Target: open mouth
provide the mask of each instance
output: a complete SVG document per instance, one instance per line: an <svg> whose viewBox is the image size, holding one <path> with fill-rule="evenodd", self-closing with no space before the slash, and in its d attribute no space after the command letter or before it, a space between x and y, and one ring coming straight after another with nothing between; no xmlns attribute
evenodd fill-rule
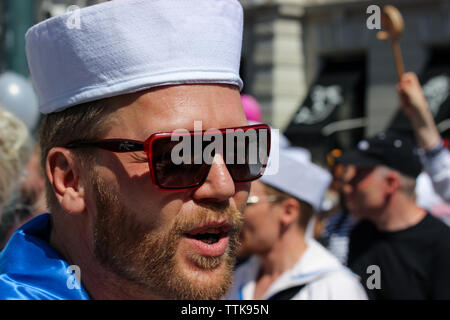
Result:
<svg viewBox="0 0 450 320"><path fill-rule="evenodd" d="M227 236L229 232L223 232L219 230L221 229L216 228L212 228L210 229L209 229L204 232L194 233L196 234L188 233L186 235L187 237L201 241L207 244L212 244L216 243L222 238Z"/></svg>
<svg viewBox="0 0 450 320"><path fill-rule="evenodd" d="M229 233L231 229L231 225L228 223L208 223L208 224L191 230L185 233L185 236L192 246L195 251L199 254L203 256L208 256L215 257L220 256L224 254L228 245Z"/></svg>

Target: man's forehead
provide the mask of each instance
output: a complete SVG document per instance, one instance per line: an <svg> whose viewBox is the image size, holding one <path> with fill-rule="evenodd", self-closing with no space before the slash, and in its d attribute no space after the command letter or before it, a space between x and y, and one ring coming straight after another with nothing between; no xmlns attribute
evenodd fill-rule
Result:
<svg viewBox="0 0 450 320"><path fill-rule="evenodd" d="M227 86L217 85L178 85L133 94L126 97L119 97L115 102L115 109L112 113L112 117L115 127L115 132L133 131L142 138L157 132L170 132L178 129L195 130L205 130L213 128L235 127L247 125L238 90Z"/></svg>
<svg viewBox="0 0 450 320"><path fill-rule="evenodd" d="M374 172L376 168L380 168L378 167L370 166L372 167L363 166L365 167L357 167L355 168L355 172L352 176L353 178L360 179L365 177Z"/></svg>

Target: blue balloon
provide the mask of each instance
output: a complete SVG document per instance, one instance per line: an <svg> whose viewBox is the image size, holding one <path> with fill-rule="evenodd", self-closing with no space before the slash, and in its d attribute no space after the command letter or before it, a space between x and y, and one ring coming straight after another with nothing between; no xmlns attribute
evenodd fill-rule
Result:
<svg viewBox="0 0 450 320"><path fill-rule="evenodd" d="M38 101L31 82L23 76L13 72L5 72L0 75L0 106L12 113L21 120L22 120L31 133L35 129L38 123L39 119Z"/></svg>

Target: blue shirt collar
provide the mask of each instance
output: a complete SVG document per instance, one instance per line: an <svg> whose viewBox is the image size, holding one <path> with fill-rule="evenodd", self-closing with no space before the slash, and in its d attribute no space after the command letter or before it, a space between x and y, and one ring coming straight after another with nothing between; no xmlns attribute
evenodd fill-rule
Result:
<svg viewBox="0 0 450 320"><path fill-rule="evenodd" d="M83 300L90 299L84 288L80 285L72 285L75 279L67 262L60 256L58 252L49 245L49 241L51 229L51 220L49 214L43 214L31 220L15 232L4 249L0 254L0 299L54 299Z"/></svg>

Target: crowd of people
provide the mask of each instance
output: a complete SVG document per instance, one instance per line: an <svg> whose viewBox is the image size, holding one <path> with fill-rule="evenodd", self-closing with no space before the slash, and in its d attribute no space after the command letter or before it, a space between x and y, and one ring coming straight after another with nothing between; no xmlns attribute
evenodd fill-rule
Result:
<svg viewBox="0 0 450 320"><path fill-rule="evenodd" d="M313 163L310 153L263 123L263 114L256 99L240 93L243 84L239 72L243 17L242 6L236 0L195 0L195 5L184 0L170 2L129 0L108 2L82 9L83 29L79 32L66 27L64 15L44 21L31 28L27 34L27 59L43 118L37 143L20 119L0 107L0 299L180 299L291 300L450 299L450 229L445 218L434 210L437 197L440 204L450 204L450 155L437 129L417 76L413 73L404 73L397 86L399 104L411 123L415 136L414 141L394 131L381 132L358 143L353 150L331 150L328 156L328 169ZM194 144L199 131L193 131L198 120L203 124L202 139L209 138L206 129L234 129L255 133L256 139L243 140L246 163L229 163L225 153L235 159L241 145L225 146L212 154L210 163L173 163L174 146L172 132L182 127L184 136L194 139L192 159L202 158L212 145L202 142L198 151ZM232 133L227 130L216 130L214 135L228 139ZM260 156L255 163L249 163L250 153L258 150ZM119 14L132 16L134 23L116 18ZM262 143L265 134L271 131L272 143ZM323 204L334 194L331 209ZM74 265L82 274L72 273Z"/></svg>

